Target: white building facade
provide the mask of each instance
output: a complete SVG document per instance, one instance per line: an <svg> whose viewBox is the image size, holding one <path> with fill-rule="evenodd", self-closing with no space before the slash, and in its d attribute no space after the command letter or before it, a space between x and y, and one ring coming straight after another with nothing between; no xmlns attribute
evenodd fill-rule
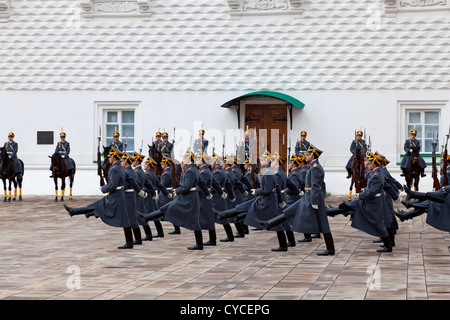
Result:
<svg viewBox="0 0 450 320"><path fill-rule="evenodd" d="M308 140L324 151L320 161L325 168L327 189L332 194L348 194L349 181L345 169L355 131L362 128L371 139L373 151L377 150L391 161L390 170L401 182L399 164L403 154L403 145L410 129L416 127L426 162L431 163L431 142L433 134L439 135L441 147L449 130L450 70L450 0L390 0L380 1L358 0L130 0L126 1L94 0L2 0L0 5L0 133L6 142L8 132L14 131L19 147L19 156L25 163L23 195L54 195L53 182L49 177L50 156L53 152L61 130L66 132L77 167L73 196L100 194L96 163L99 134L105 146L115 128L120 130L123 143L127 139L129 151L141 149L146 154L155 132L165 130L176 141L175 156L179 157L197 136L198 128L203 127L211 147L221 154L224 137L226 153L232 152L237 139L232 139L236 130L256 126L280 130L280 144L293 149L302 129L308 131ZM259 92L281 93L301 102L301 106L267 95L240 100L227 108L220 108L226 103L246 94ZM430 190L432 186L430 165L420 185L422 190Z"/></svg>

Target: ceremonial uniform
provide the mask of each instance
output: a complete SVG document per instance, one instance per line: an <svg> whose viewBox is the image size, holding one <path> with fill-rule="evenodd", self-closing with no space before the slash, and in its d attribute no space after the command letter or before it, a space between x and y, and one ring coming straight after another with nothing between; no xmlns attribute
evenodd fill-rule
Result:
<svg viewBox="0 0 450 320"><path fill-rule="evenodd" d="M440 179L440 186L441 188L445 186L444 183L444 178L445 176L443 172L441 172ZM450 165L446 167L446 174L448 182L450 183Z"/></svg>
<svg viewBox="0 0 450 320"><path fill-rule="evenodd" d="M159 147L158 151L164 156L171 159L172 158L173 144L168 141L166 142L162 141L159 145Z"/></svg>
<svg viewBox="0 0 450 320"><path fill-rule="evenodd" d="M122 227L124 230L126 243L118 249L126 249L133 248L133 243L132 226L135 226L136 221L136 217L132 218L134 213L132 208L128 209L126 204L125 187L129 187L130 180L127 181L127 175L119 160L124 154L117 149L112 149L110 156L112 156L117 160L112 164L108 174L108 183L100 188L103 193L108 195L92 203L85 207L79 208L71 208L65 205L64 206L71 216L85 213L87 218L92 215L100 219L106 224L115 227ZM140 195L144 197L146 193L141 190Z"/></svg>
<svg viewBox="0 0 450 320"><path fill-rule="evenodd" d="M307 152L307 151L310 147L310 142L306 140L307 134L307 132L303 130L301 133L301 138L296 144L295 147L295 152L294 152L297 157L301 154ZM302 138L303 136L304 138L303 140Z"/></svg>
<svg viewBox="0 0 450 320"><path fill-rule="evenodd" d="M352 173L353 165L353 161L355 152L358 152L364 157L367 151L367 145L365 139L360 139L362 140L354 140L351 142L350 151L352 155L348 161L345 168L347 169L348 173L347 179L348 178L350 178Z"/></svg>
<svg viewBox="0 0 450 320"><path fill-rule="evenodd" d="M23 173L22 165L21 165L20 161L17 156L18 150L18 143L17 143L13 140L5 142L4 147L7 153L9 158L12 160L14 168L15 174L19 174ZM14 136L13 132L9 134L13 136L14 138Z"/></svg>
<svg viewBox="0 0 450 320"><path fill-rule="evenodd" d="M61 141L56 145L55 152L55 153L59 153L62 157L63 158L66 165L67 170L71 170L74 169L74 165L72 160L69 155L70 155L70 144L69 142L64 140L65 141ZM53 169L51 165L50 170L52 170Z"/></svg>
<svg viewBox="0 0 450 320"><path fill-rule="evenodd" d="M201 229L199 217L200 213L200 206L199 195L197 188L200 179L198 170L194 163L194 155L189 149L184 155L189 157L191 161L182 172L181 177L180 186L175 191L176 196L173 200L156 211L149 214L143 215L146 220L150 220L164 216L164 219L171 222L175 225L189 229L194 231L196 241L196 245L187 248L191 250L203 250L203 245ZM206 196L210 196L209 192Z"/></svg>
<svg viewBox="0 0 450 320"><path fill-rule="evenodd" d="M414 138L407 139L404 144L404 147L405 155L402 160L400 166L403 172L402 176L403 174L404 176L411 156L414 149L417 149L418 152L422 151L421 150L421 144L420 140L415 139L415 136L418 132L414 129L410 132L414 137ZM419 164L421 169L421 173L422 177L427 176L424 174L424 170L427 166L424 159L419 154L418 156Z"/></svg>
<svg viewBox="0 0 450 320"><path fill-rule="evenodd" d="M129 222L129 227L131 227L135 236L135 240L133 244L142 244L142 239L139 227L137 212L136 195L143 189L143 185L140 184L136 173L130 165L125 167L125 171L126 175L124 184L125 194L125 205L126 205ZM127 161L126 159L122 161Z"/></svg>
<svg viewBox="0 0 450 320"><path fill-rule="evenodd" d="M154 172L154 168L152 166L156 165L155 161L149 157L147 162L151 163L149 170L145 170L145 174L149 184L156 190L159 190L159 193L167 197L169 196L169 193L165 186L162 184ZM156 199L148 197L146 203L146 213L151 213L158 209L158 204ZM157 230L157 234L152 237L164 237L164 233L162 225L160 220L154 220L154 223Z"/></svg>
<svg viewBox="0 0 450 320"><path fill-rule="evenodd" d="M208 147L209 141L202 137L198 139L197 139L194 141L193 150L194 153L199 153L199 152L203 153L207 153L207 149Z"/></svg>

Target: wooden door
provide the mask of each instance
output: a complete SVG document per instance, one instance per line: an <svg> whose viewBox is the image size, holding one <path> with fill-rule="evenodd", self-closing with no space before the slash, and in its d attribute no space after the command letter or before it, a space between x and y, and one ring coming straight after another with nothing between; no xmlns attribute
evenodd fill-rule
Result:
<svg viewBox="0 0 450 320"><path fill-rule="evenodd" d="M265 151L260 148L267 148L272 154L276 152L280 154L286 159L288 158L287 151L287 145L288 141L287 132L287 105L276 104L278 105L246 105L245 116L245 126L250 129L256 129L257 143L258 148L257 153L258 157Z"/></svg>

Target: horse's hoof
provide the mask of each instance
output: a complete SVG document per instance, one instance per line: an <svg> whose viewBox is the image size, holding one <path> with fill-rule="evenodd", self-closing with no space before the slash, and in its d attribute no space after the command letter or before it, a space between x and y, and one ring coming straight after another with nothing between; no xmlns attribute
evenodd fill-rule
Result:
<svg viewBox="0 0 450 320"><path fill-rule="evenodd" d="M6 199L5 197L3 202L7 202L7 197Z"/></svg>
<svg viewBox="0 0 450 320"><path fill-rule="evenodd" d="M11 202L11 198L8 198L8 202Z"/></svg>
<svg viewBox="0 0 450 320"><path fill-rule="evenodd" d="M11 199L14 201L16 201L16 198Z"/></svg>
<svg viewBox="0 0 450 320"><path fill-rule="evenodd" d="M54 202L58 202L58 198L55 198Z"/></svg>
<svg viewBox="0 0 450 320"><path fill-rule="evenodd" d="M23 200L21 195L19 198L19 201L22 201Z"/></svg>
<svg viewBox="0 0 450 320"><path fill-rule="evenodd" d="M60 202L64 202L64 198L61 197Z"/></svg>

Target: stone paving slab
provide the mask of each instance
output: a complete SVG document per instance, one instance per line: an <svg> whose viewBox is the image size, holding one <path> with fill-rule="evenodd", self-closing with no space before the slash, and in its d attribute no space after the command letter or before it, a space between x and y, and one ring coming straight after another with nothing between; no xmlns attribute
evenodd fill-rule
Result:
<svg viewBox="0 0 450 320"><path fill-rule="evenodd" d="M275 232L251 231L249 235L232 243L219 243L214 247L207 247L202 251L190 251L185 248L195 242L193 232L182 228L181 235L168 235L174 227L168 222L163 222L165 236L129 250L117 250L116 246L124 244L123 229L108 227L96 218L87 219L83 216L69 217L61 203L54 203L52 197L25 197L22 202L0 203L0 299L66 300L296 300L450 300L450 235L425 224L426 215L400 224L393 253L377 253L380 244L372 243L374 238L351 227L348 218L341 216L329 219L336 249L335 256L320 257L315 254L325 248L323 238L297 245L282 253L270 252L278 245ZM71 201L65 200L72 207L82 206L94 201L97 197L76 197ZM346 197L327 197L326 203L332 206L342 202ZM226 237L223 228L217 224L218 239ZM296 234L296 239L302 238L302 234ZM155 234L154 224L149 224ZM209 233L203 232L205 240ZM80 279L78 288L75 279Z"/></svg>

